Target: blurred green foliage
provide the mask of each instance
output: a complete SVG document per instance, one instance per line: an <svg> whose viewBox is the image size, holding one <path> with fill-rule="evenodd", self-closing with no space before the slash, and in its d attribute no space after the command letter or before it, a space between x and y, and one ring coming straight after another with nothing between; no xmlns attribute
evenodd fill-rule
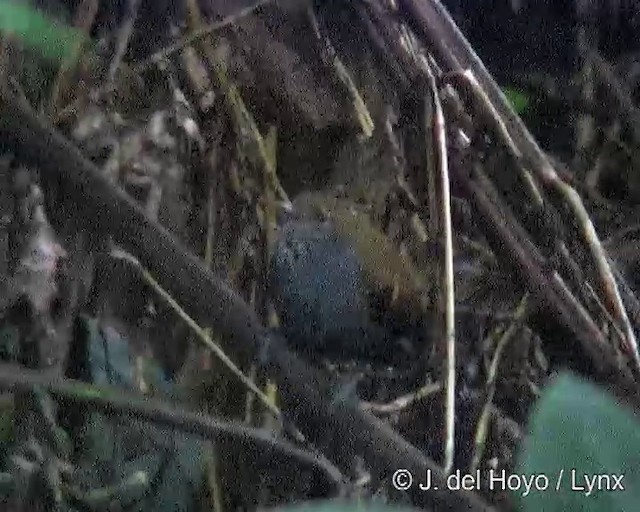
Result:
<svg viewBox="0 0 640 512"><path fill-rule="evenodd" d="M530 96L523 92L517 89L510 87L503 87L503 92L512 106L516 112L520 115L524 114L530 106L531 100Z"/></svg>
<svg viewBox="0 0 640 512"><path fill-rule="evenodd" d="M543 510L547 512L563 511L610 512L640 510L640 425L631 412L616 404L614 400L594 385L584 382L568 374L563 374L557 378L542 397L530 422L530 434L524 444L517 473L525 478L543 474L549 481L549 488L537 490L535 485L528 494L524 488L515 491L520 500L522 512L531 512Z"/></svg>
<svg viewBox="0 0 640 512"><path fill-rule="evenodd" d="M0 0L0 32L6 37L18 37L25 46L40 53L43 57L60 62L72 56L75 48L85 42L86 37L81 31L59 23L49 18L30 6L8 0Z"/></svg>

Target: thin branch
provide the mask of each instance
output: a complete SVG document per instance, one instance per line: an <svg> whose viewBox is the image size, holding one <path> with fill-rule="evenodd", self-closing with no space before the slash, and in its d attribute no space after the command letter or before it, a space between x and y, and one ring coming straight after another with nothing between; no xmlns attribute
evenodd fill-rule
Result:
<svg viewBox="0 0 640 512"><path fill-rule="evenodd" d="M432 383L424 386L412 393L406 394L386 403L378 403L362 401L360 403L360 407L364 410L379 415L386 414L384 415L396 414L404 410L414 403L423 399L424 398L439 392L443 389L441 383Z"/></svg>
<svg viewBox="0 0 640 512"><path fill-rule="evenodd" d="M446 474L453 469L455 444L455 388L456 384L455 343L455 307L453 261L453 240L451 218L448 160L445 119L434 74L426 61L422 62L428 78L430 93L425 106L429 111L425 116L425 133L435 141L434 154L435 164L431 169L429 180L432 232L442 238L443 254L438 254L441 269L438 308L444 315L444 323L442 332L446 355L444 376L445 384L445 434L443 466Z"/></svg>
<svg viewBox="0 0 640 512"><path fill-rule="evenodd" d="M173 298L153 277L140 263L137 259L127 252L118 249L114 249L110 253L111 257L125 261L133 266L141 275L143 279L170 306L195 333L200 341L204 345L215 354L218 358L242 383L245 386L259 398L264 407L272 413L276 418L281 419L281 412L255 384L252 380L245 375L226 354L222 348L211 339L206 330L199 326L180 306Z"/></svg>
<svg viewBox="0 0 640 512"><path fill-rule="evenodd" d="M523 159L525 168L531 170L543 185L560 195L573 212L576 220L582 228L585 240L588 245L598 273L601 291L606 297L605 302L617 320L622 324L626 337L625 342L631 353L635 366L640 369L640 359L637 342L629 321L604 250L586 210L578 194L558 174L550 160L537 143L481 61L440 2L436 0L398 0L400 11L407 23L433 52L448 73L463 74L471 74L477 81L491 108L485 110L493 116L495 124L504 127L504 131L512 142L515 155ZM589 344L589 339L583 339L582 343Z"/></svg>
<svg viewBox="0 0 640 512"><path fill-rule="evenodd" d="M502 355L508 345L525 321L525 317L529 301L529 297L527 293L520 302L516 311L516 315L509 327L500 338L497 345L489 368L486 386L486 394L485 403L476 428L476 432L474 442L474 452L469 472L473 473L478 469L484 455L485 445L489 427L489 422L491 418L499 366Z"/></svg>
<svg viewBox="0 0 640 512"><path fill-rule="evenodd" d="M168 58L172 55L222 29L236 23L245 17L253 13L258 9L265 5L273 2L273 0L257 0L254 4L225 17L221 21L213 23L192 32L186 37L176 43L156 52L133 68L135 72L139 73L144 71L156 62L162 61Z"/></svg>
<svg viewBox="0 0 640 512"><path fill-rule="evenodd" d="M63 401L69 401L106 414L126 415L167 426L211 440L244 439L260 446L262 450L276 452L315 467L323 472L325 478L335 486L339 486L344 479L340 471L327 460L316 454L298 449L285 441L276 439L269 432L248 427L238 423L226 422L206 415L201 412L190 412L158 398L143 397L133 394L123 393L122 389L109 386L96 387L82 382L64 378L52 378L40 371L30 370L14 365L0 363L0 389L7 391L26 390L36 387L42 387Z"/></svg>

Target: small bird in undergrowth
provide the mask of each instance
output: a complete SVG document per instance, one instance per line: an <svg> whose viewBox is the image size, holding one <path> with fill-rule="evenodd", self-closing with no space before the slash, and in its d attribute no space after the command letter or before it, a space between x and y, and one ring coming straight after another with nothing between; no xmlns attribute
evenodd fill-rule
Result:
<svg viewBox="0 0 640 512"><path fill-rule="evenodd" d="M342 358L368 358L389 360L398 349L396 341L408 334L415 333L422 317L424 289L420 276L409 259L400 252L386 235L374 225L366 213L361 212L349 201L321 196L305 196L304 201L284 222L280 228L271 262L271 291L284 334L292 348L310 355L320 354Z"/></svg>

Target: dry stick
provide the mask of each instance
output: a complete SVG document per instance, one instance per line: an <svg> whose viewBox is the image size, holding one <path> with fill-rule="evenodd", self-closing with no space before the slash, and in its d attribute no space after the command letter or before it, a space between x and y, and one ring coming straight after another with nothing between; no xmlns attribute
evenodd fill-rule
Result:
<svg viewBox="0 0 640 512"><path fill-rule="evenodd" d="M579 222L582 226L584 236L591 250L597 266L600 272L602 282L600 283L604 293L604 301L612 315L621 323L624 331L626 344L634 360L636 370L640 372L640 354L637 341L625 307L605 250L598 238L595 228L588 215L576 190L562 180L554 173L555 184L573 206Z"/></svg>
<svg viewBox="0 0 640 512"><path fill-rule="evenodd" d="M238 22L243 18L251 14L261 7L272 2L272 0L258 0L252 5L224 17L221 21L213 23L192 32L186 37L176 43L156 52L133 68L138 74L148 68L156 62L164 60L187 47L209 36L219 30Z"/></svg>
<svg viewBox="0 0 640 512"><path fill-rule="evenodd" d="M430 138L427 142L427 147L433 149L433 155L427 155L427 159L435 157L435 165L429 166L429 180L432 232L442 235L444 253L437 256L443 264L439 290L438 305L439 310L444 312L443 341L446 355L445 362L445 439L443 465L444 473L450 473L454 464L456 367L455 360L455 306L453 272L453 251L447 144L445 130L445 121L435 77L427 61L422 63L427 74L431 98L425 99L425 124L429 123L424 127L426 136ZM431 140L435 141L435 148L432 148Z"/></svg>
<svg viewBox="0 0 640 512"><path fill-rule="evenodd" d="M261 282L264 291L263 302L263 317L270 328L277 328L280 324L271 298L268 292L268 263L273 255L275 242L277 223L276 201L277 191L273 187L273 181L268 178L267 173L263 173L262 194L261 198L262 208L261 239L262 243ZM278 133L275 126L271 126L265 139L266 147L266 156L271 162L272 168L277 169L277 141ZM271 380L264 384L274 403L277 398L277 387ZM273 422L271 418L267 418L263 425L268 426Z"/></svg>
<svg viewBox="0 0 640 512"><path fill-rule="evenodd" d="M458 84L469 90L475 99L474 107L479 110L481 119L495 120L495 130L505 145L516 159L519 169L529 188L530 195L538 208L544 207L545 201L531 174L522 164L521 154L495 109L490 103L487 95L480 87L476 79L469 70L461 74L453 74L449 75L450 80L456 80ZM581 292L584 290L584 278L581 278L582 270L578 268L567 249L564 241L556 240L555 247L569 271L570 276ZM608 309L604 308L606 315L611 321L611 326L619 336L619 340L626 340L625 336L622 332Z"/></svg>
<svg viewBox="0 0 640 512"><path fill-rule="evenodd" d="M270 401L255 384L251 379L244 374L226 354L223 349L212 340L208 333L193 320L171 296L153 277L140 263L137 259L127 252L117 249L113 249L110 254L114 258L123 260L130 264L140 273L142 278L162 299L166 301L169 305L196 334L203 344L212 351L227 368L252 392L259 398L265 408L271 412L276 418L280 418L281 413L279 409L274 405Z"/></svg>
<svg viewBox="0 0 640 512"><path fill-rule="evenodd" d="M610 260L609 262L620 285L622 296L631 315L632 320L634 321L635 325L640 325L640 302L635 293L628 284L622 275L614 262Z"/></svg>
<svg viewBox="0 0 640 512"><path fill-rule="evenodd" d="M486 93L480 89L478 82L470 72L467 71L460 75L451 77L465 80L482 106L484 116L483 117L496 120L496 125L497 131L505 144L511 151L513 155L516 159L520 159L521 155L513 140L506 129L494 107L490 104ZM532 195L538 206L543 206L544 201L530 173L524 167L520 166L520 171L531 188ZM575 272L574 260L566 248L566 243L557 241L557 248L565 263L573 271L575 280L579 280L579 276L583 271ZM605 307L596 295L597 303L602 305L606 317L611 321L611 325L614 331L619 337L623 341L629 338L620 328L614 318L610 308ZM572 296L570 298L575 307L583 311L584 307ZM627 325L634 337L630 322L627 320L622 322L623 326ZM590 219L587 218L587 222L582 225L592 226ZM588 240L593 236L590 232L584 235ZM623 315L626 319L626 311L623 307ZM611 295L606 293L605 298ZM566 186L570 188L568 185L564 184L560 186ZM585 281L580 280L580 285Z"/></svg>
<svg viewBox="0 0 640 512"><path fill-rule="evenodd" d="M206 472L206 483L209 494L209 503L210 507L213 512L223 512L222 499L222 492L220 482L219 466L218 462L219 454L212 442L205 448ZM214 255L216 211L215 210L215 188L213 184L212 172L208 172L206 181L207 193L207 201L206 205L207 219L207 224L205 245L204 252L204 262L207 268L211 271L213 262ZM217 154L218 142L211 150L209 160L210 170L215 169L218 162ZM193 0L190 0L188 4L188 12L193 15ZM209 337L211 336L211 329L207 328L202 331ZM192 74L189 72L189 77L193 79ZM271 403L271 401L267 399L267 403Z"/></svg>
<svg viewBox="0 0 640 512"><path fill-rule="evenodd" d="M486 93L480 86L477 80L471 71L467 70L462 73L450 73L444 77L446 82L463 87L474 98L472 108L478 111L476 114L480 119L486 120L488 119L494 122L494 130L515 159L519 166L518 167L529 190L529 197L535 201L536 207L541 208L544 204L543 196L531 174L522 164L522 155L520 150L510 134L506 126L500 118L498 113L490 102Z"/></svg>
<svg viewBox="0 0 640 512"><path fill-rule="evenodd" d="M331 390L326 378L286 349L284 340L268 332L260 323L253 311L225 282L215 277L199 260L182 247L168 231L149 219L135 202L101 175L95 165L85 159L77 148L35 115L29 106L20 102L3 82L0 86L0 136L18 156L29 160L40 167L43 184L54 192L57 188L63 192L61 200L78 208L77 222L85 222L86 228L97 234L111 234L117 243L134 254L145 267L149 269L166 290L201 322L211 324L224 340L240 350L259 350L264 357L266 369L276 376L289 417L313 443L331 441L332 456L342 457L346 465L358 456L363 457L373 474L387 483L396 469L405 468L418 479L430 471L434 488L427 492L418 490L416 485L408 491L413 502L420 506L442 510L494 511L479 495L464 491L453 491L447 488L445 476L438 465L401 437L388 425L351 404L330 400Z"/></svg>
<svg viewBox="0 0 640 512"><path fill-rule="evenodd" d="M336 77L343 89L349 97L351 101L356 120L358 123L365 138L371 138L375 127L374 122L364 100L359 92L356 84L335 49L329 37L323 34L313 9L309 2L307 6L307 15L314 34L320 46L320 57L327 68L332 69Z"/></svg>
<svg viewBox="0 0 640 512"><path fill-rule="evenodd" d="M489 421L491 416L499 365L502 354L510 341L512 340L524 322L528 303L528 294L525 294L517 308L515 318L498 342L490 366L486 386L486 397L485 402L476 430L474 442L474 452L469 472L473 473L478 469L484 455L485 444L489 428Z"/></svg>
<svg viewBox="0 0 640 512"><path fill-rule="evenodd" d="M406 74L410 72L415 73L412 69L413 65L408 64L408 59L406 53L402 47L399 38L394 30L384 18L384 7L377 1L365 0L365 6L360 2L353 2L353 6L364 25L374 49L381 59L382 63L387 69L391 76L396 78L404 89L409 85L409 78ZM388 58L391 54L395 58Z"/></svg>
<svg viewBox="0 0 640 512"><path fill-rule="evenodd" d="M637 342L604 250L593 225L579 196L574 189L561 179L547 156L541 149L520 118L515 112L499 87L495 82L445 9L438 0L397 0L401 11L404 15L408 24L428 45L448 72L463 73L469 69L486 94L496 116L495 121L498 125L503 125L526 164L525 167L534 171L542 183L561 195L573 211L577 221L582 227L585 239L591 251L600 279L600 287L606 298L605 302L619 322L623 325L627 344L632 354L636 368L640 369L640 356Z"/></svg>
<svg viewBox="0 0 640 512"><path fill-rule="evenodd" d="M608 379L608 384L613 387L612 392L636 406L640 404L640 397L638 393L638 385L627 367L619 365L612 348L587 313L572 296L558 275L545 269L543 257L528 239L525 231L515 220L511 212L489 189L491 185L489 180L476 170L479 182L461 174L461 181L482 217L486 219L488 226L504 243L504 247L510 254L521 270L530 277L530 284L535 292L558 316L558 320L573 331L600 374Z"/></svg>
<svg viewBox="0 0 640 512"><path fill-rule="evenodd" d="M511 241L507 240L506 246L510 249L514 246L521 250L520 254L525 258L517 261L528 266L533 275L544 276L541 282L545 287L551 286L560 297L564 297L565 302L563 308L569 307L568 311L573 315L569 324L573 329L578 331L585 329L596 342L604 346L608 345L607 341L598 327L570 291L556 271L549 267L549 263L531 239L526 231L517 221L512 211L504 202L491 181L483 171L480 165L476 164L474 168L474 176L483 192L491 202L494 213L499 216L501 222L510 233ZM554 282L560 286L553 287Z"/></svg>
<svg viewBox="0 0 640 512"><path fill-rule="evenodd" d="M426 397L440 392L442 389L442 385L437 382L435 383L431 383L424 386L414 392L398 397L390 402L384 403L380 403L361 401L360 406L362 409L379 415L386 414L396 414L404 410L414 403L421 400Z"/></svg>
<svg viewBox="0 0 640 512"><path fill-rule="evenodd" d="M237 86L230 78L227 68L227 63L212 52L208 52L205 48L204 53L209 62L214 80L218 89L223 92L227 107L234 127L240 154L263 173L263 178L269 182L269 186L283 203L290 206L291 203L277 176L276 161L270 158L266 141L261 133L254 117L247 107Z"/></svg>
<svg viewBox="0 0 640 512"><path fill-rule="evenodd" d="M167 47L153 54L143 61L132 67L131 72L133 73L140 74L158 62L161 62L176 53L196 43L220 30L229 26L237 22L246 16L251 14L264 5L272 2L274 0L259 0L254 4L224 17L221 21L210 24L198 30L191 32L189 36L182 39L175 44ZM56 124L80 107L80 101L76 100L59 112L55 118ZM112 84L108 81L96 91L95 96L100 97L112 91L109 88Z"/></svg>

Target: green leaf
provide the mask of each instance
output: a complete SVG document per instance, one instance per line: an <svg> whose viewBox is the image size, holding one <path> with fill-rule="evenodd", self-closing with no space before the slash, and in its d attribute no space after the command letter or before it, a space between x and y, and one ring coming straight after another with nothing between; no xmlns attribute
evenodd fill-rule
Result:
<svg viewBox="0 0 640 512"><path fill-rule="evenodd" d="M544 511L623 512L640 509L640 425L632 413L618 405L601 390L566 373L558 377L543 396L530 422L531 432L524 445L517 474L528 479L542 475L537 481L539 489L534 485L528 493L524 487L514 491L519 498L524 512ZM546 478L549 486L542 490Z"/></svg>
<svg viewBox="0 0 640 512"><path fill-rule="evenodd" d="M3 35L16 36L22 40L25 45L40 52L46 58L56 60L63 60L69 58L77 46L82 43L85 37L81 31L58 23L48 18L36 10L26 5L20 4L10 0L0 0L0 31Z"/></svg>
<svg viewBox="0 0 640 512"><path fill-rule="evenodd" d="M504 87L503 91L507 99L512 106L518 114L522 114L528 109L530 102L530 96L523 92L513 88L509 87Z"/></svg>

